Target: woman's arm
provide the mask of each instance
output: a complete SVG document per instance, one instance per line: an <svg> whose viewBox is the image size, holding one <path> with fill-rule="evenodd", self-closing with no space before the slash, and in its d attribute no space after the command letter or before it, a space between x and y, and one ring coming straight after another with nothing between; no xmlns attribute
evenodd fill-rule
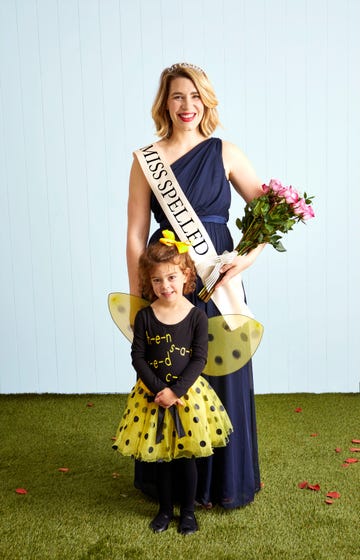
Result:
<svg viewBox="0 0 360 560"><path fill-rule="evenodd" d="M149 234L150 226L150 199L151 191L139 164L136 158L134 158L130 174L128 204L127 210L128 214L127 241L126 253L130 293L141 297L138 278L138 264L139 258L146 246Z"/></svg>
<svg viewBox="0 0 360 560"><path fill-rule="evenodd" d="M225 171L228 178L235 189L247 203L263 194L262 184L250 162L242 151L235 145L224 140L222 143L223 151L223 159ZM221 273L226 273L220 282L218 282L217 287L226 284L230 278L240 273L251 266L265 246L260 244L257 248L251 251L246 255L238 255L231 264L222 266Z"/></svg>
<svg viewBox="0 0 360 560"><path fill-rule="evenodd" d="M225 171L228 178L235 189L247 203L255 198L263 195L262 184L250 162L242 151L235 145L224 140L222 143L223 151L223 159Z"/></svg>

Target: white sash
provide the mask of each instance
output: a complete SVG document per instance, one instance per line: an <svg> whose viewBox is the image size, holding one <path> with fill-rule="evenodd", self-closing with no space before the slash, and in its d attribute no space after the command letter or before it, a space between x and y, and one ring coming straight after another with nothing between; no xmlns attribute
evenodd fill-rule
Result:
<svg viewBox="0 0 360 560"><path fill-rule="evenodd" d="M190 241L192 245L189 252L195 263L197 272L204 284L214 268L220 269L223 264L232 262L236 255L235 251L218 255L206 230L182 190L170 166L162 156L157 144L152 144L134 152L140 164L146 178L159 203L174 231L181 241ZM239 274L230 279L226 285L218 287L211 296L222 315L240 314L253 317L252 313L245 303L241 275Z"/></svg>

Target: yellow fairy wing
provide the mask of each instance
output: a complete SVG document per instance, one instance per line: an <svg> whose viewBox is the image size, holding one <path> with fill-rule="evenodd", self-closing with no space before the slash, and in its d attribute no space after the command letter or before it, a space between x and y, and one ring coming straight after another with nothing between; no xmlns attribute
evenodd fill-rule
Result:
<svg viewBox="0 0 360 560"><path fill-rule="evenodd" d="M232 373L245 365L255 353L260 343L263 333L263 326L256 320L243 315L225 315L209 318L208 325L209 331L208 358L204 373L210 376L220 376ZM116 325L129 341L133 341L133 327L136 314L141 309L150 305L148 301L139 297L117 292L108 294L108 304L110 313Z"/></svg>
<svg viewBox="0 0 360 560"><path fill-rule="evenodd" d="M120 330L131 343L133 339L133 327L136 314L141 309L151 304L148 301L137 296L124 293L120 293L110 293L108 296L108 307L113 320Z"/></svg>
<svg viewBox="0 0 360 560"><path fill-rule="evenodd" d="M257 350L263 334L263 326L256 320L243 315L226 315L209 318L209 333L208 358L204 373L210 376L219 376L232 373L245 365L251 358Z"/></svg>

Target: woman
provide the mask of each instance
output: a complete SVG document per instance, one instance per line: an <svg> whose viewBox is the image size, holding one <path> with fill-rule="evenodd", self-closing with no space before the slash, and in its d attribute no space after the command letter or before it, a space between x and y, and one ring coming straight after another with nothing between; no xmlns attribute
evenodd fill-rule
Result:
<svg viewBox="0 0 360 560"><path fill-rule="evenodd" d="M219 123L216 95L204 71L199 67L186 63L179 63L165 69L161 74L159 87L152 109L152 114L160 141L156 144L170 165L184 193L207 231L218 254L233 250L233 242L227 226L231 196L230 183L246 203L262 194L261 183L251 165L241 150L230 143L211 136ZM226 508L235 508L251 502L260 487L253 385L251 362L243 368L229 375L211 378L211 383L225 406L234 427L234 431L226 448L218 449L212 457L198 460L197 464L199 476L197 500L207 508L216 503ZM152 192L138 161L135 157L131 168L128 206L127 262L131 294L140 296L138 277L138 260L148 241L152 212L160 228L151 236L150 243L160 239L162 229L172 229ZM238 256L229 264L223 265L221 272L225 273L218 286L226 284L230 279L250 266L262 250L260 246L245 256ZM154 494L152 482L155 476L146 465L137 462L135 473L135 485L147 493ZM190 298L193 304L205 310L209 318L219 314L219 310L211 300L206 304L197 297L202 285L199 278L197 289Z"/></svg>

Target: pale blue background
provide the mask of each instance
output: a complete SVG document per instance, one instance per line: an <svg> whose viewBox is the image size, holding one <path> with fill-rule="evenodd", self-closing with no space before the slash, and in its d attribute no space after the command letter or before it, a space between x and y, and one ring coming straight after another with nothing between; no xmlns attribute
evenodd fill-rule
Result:
<svg viewBox="0 0 360 560"><path fill-rule="evenodd" d="M264 340L254 359L256 392L358 392L360 377L358 343L360 297L359 225L360 53L360 1L354 0L31 0L0 0L0 258L1 273L0 392L127 392L135 380L129 357L130 346L111 321L107 307L107 292L128 290L125 260L126 207L129 169L133 150L155 139L150 109L162 68L175 62L188 61L206 68L218 94L223 127L217 135L236 143L246 152L264 182L275 177L315 196L316 220L299 226L284 239L288 253L279 255L269 246L245 277L250 306L265 328ZM233 223L242 214L243 202L235 195L231 220L235 239L239 237Z"/></svg>

